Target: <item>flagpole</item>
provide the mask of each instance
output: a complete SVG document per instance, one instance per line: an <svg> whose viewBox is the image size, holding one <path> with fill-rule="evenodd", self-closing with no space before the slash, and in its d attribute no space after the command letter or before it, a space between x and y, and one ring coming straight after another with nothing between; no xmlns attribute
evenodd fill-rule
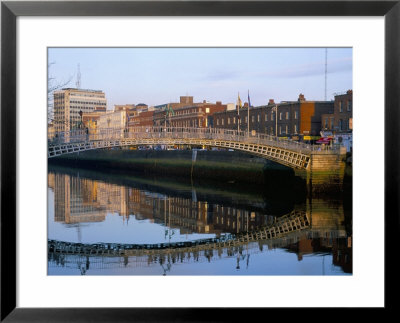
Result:
<svg viewBox="0 0 400 323"><path fill-rule="evenodd" d="M239 93L238 93L237 108L237 133L239 136L239 124L240 120L239 111Z"/></svg>
<svg viewBox="0 0 400 323"><path fill-rule="evenodd" d="M249 113L250 104L249 93L249 89L248 91L248 116L247 121L248 135L249 138L249 122L250 124Z"/></svg>

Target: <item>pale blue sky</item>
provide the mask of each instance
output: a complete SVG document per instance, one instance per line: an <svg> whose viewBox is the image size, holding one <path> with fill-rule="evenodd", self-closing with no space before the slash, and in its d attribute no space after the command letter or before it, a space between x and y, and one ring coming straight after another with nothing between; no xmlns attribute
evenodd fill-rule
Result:
<svg viewBox="0 0 400 323"><path fill-rule="evenodd" d="M186 95L194 96L195 103L204 100L212 102L235 103L239 92L243 102L247 102L247 92L250 91L251 104L255 106L267 104L269 98L274 98L275 102L297 100L299 93L303 93L307 100L323 100L325 93L325 48L48 48L48 62L53 63L48 71L55 82L62 82L72 77L68 87L76 87L77 64L80 64L81 80L81 88L88 89L101 90L105 92L109 110L116 104L143 103L154 105L179 101L179 96ZM333 99L333 94L352 89L352 48L328 48L328 67L327 100Z"/></svg>

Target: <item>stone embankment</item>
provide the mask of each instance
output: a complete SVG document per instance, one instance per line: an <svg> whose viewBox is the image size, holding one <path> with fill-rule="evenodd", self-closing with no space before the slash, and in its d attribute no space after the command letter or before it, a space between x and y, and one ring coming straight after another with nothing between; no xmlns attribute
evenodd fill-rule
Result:
<svg viewBox="0 0 400 323"><path fill-rule="evenodd" d="M149 174L167 176L178 178L190 178L194 180L212 180L226 182L262 184L271 187L297 185L301 180L308 185L308 190L314 193L328 192L339 192L343 190L344 177L351 175L351 165L345 162L345 155L314 154L308 171L302 170L294 170L266 159L235 151L221 151L199 150L194 154L192 150L143 150L111 149L109 150L94 150L73 154L69 154L49 159L49 163L63 166L84 168L101 171L105 170L115 172Z"/></svg>

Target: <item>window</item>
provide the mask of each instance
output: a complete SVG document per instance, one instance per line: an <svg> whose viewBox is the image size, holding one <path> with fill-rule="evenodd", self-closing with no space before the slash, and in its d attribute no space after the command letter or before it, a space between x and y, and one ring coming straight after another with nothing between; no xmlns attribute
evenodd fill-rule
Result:
<svg viewBox="0 0 400 323"><path fill-rule="evenodd" d="M339 130L343 130L343 121L341 118L339 121Z"/></svg>
<svg viewBox="0 0 400 323"><path fill-rule="evenodd" d="M265 117L265 121L268 121L268 114L266 112Z"/></svg>
<svg viewBox="0 0 400 323"><path fill-rule="evenodd" d="M271 121L275 120L274 119L274 114L271 110Z"/></svg>
<svg viewBox="0 0 400 323"><path fill-rule="evenodd" d="M224 119L221 119L221 124L223 127L224 123Z"/></svg>
<svg viewBox="0 0 400 323"><path fill-rule="evenodd" d="M294 132L296 135L298 131L297 130L297 124L295 124L294 127Z"/></svg>
<svg viewBox="0 0 400 323"><path fill-rule="evenodd" d="M286 120L290 119L289 118L289 111L287 111L286 114Z"/></svg>
<svg viewBox="0 0 400 323"><path fill-rule="evenodd" d="M230 123L230 118L228 118L228 126Z"/></svg>
<svg viewBox="0 0 400 323"><path fill-rule="evenodd" d="M255 117L254 119L254 114L252 117L252 123L254 123Z"/></svg>
<svg viewBox="0 0 400 323"><path fill-rule="evenodd" d="M279 134L282 134L282 126L279 126Z"/></svg>
<svg viewBox="0 0 400 323"><path fill-rule="evenodd" d="M231 118L233 119L233 124L236 124L236 117Z"/></svg>
<svg viewBox="0 0 400 323"><path fill-rule="evenodd" d="M282 112L280 112L279 115L279 120L282 120Z"/></svg>
<svg viewBox="0 0 400 323"><path fill-rule="evenodd" d="M298 111L295 111L294 118L297 119L298 119Z"/></svg>
<svg viewBox="0 0 400 323"><path fill-rule="evenodd" d="M257 117L257 121L260 122L260 115L258 113Z"/></svg>
<svg viewBox="0 0 400 323"><path fill-rule="evenodd" d="M348 101L347 102L347 111L350 112L352 108L352 101L350 100Z"/></svg>
<svg viewBox="0 0 400 323"><path fill-rule="evenodd" d="M342 101L339 101L339 112L343 112Z"/></svg>
<svg viewBox="0 0 400 323"><path fill-rule="evenodd" d="M245 122L247 123L247 115L245 118Z"/></svg>
<svg viewBox="0 0 400 323"><path fill-rule="evenodd" d="M324 127L326 129L328 129L328 118L325 118Z"/></svg>
<svg viewBox="0 0 400 323"><path fill-rule="evenodd" d="M344 123L344 130L349 130L349 119L346 119Z"/></svg>
<svg viewBox="0 0 400 323"><path fill-rule="evenodd" d="M217 121L217 126L219 126L219 119L215 120Z"/></svg>
<svg viewBox="0 0 400 323"><path fill-rule="evenodd" d="M285 129L285 133L288 134L288 125L286 125Z"/></svg>
<svg viewBox="0 0 400 323"><path fill-rule="evenodd" d="M333 129L334 127L334 117L331 117L330 120L330 129Z"/></svg>

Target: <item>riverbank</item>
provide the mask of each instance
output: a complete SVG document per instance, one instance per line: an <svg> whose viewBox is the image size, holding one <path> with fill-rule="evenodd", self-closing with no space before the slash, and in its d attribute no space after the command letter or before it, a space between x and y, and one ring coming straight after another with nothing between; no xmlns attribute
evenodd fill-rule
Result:
<svg viewBox="0 0 400 323"><path fill-rule="evenodd" d="M113 174L125 175L143 175L151 177L156 176L170 177L176 180L195 182L200 185L204 181L208 185L213 182L218 184L223 183L241 185L262 185L266 191L283 193L293 191L302 194L307 190L304 177L296 176L294 170L266 159L235 151L220 151L198 150L194 155L192 150L141 150L111 149L109 150L93 150L80 153L68 154L49 159L49 164L59 166L80 168ZM352 164L347 162L342 190L346 194L351 194L352 180ZM327 194L342 194L341 190L334 192L328 191Z"/></svg>

